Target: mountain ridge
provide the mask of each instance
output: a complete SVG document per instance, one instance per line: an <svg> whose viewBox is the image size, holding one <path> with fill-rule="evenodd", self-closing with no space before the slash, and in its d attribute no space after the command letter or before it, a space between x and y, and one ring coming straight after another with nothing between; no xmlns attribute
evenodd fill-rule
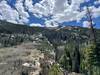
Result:
<svg viewBox="0 0 100 75"><path fill-rule="evenodd" d="M90 33L90 29L89 28L85 28L77 26L67 26L55 28L51 28L41 27L32 27L25 25L15 24L3 21L0 20L0 33L12 34L16 34L14 33L19 34L27 34L31 36L35 34L38 35L36 34L41 34L45 37L51 42L55 41L54 42L56 41L54 40L62 42L61 41L61 40L65 41L63 40L69 40L70 38L70 40L78 38L79 39L84 40L82 41L87 40L91 37L89 37ZM100 38L100 29L95 29L96 33L97 40L99 40L100 42L99 36Z"/></svg>

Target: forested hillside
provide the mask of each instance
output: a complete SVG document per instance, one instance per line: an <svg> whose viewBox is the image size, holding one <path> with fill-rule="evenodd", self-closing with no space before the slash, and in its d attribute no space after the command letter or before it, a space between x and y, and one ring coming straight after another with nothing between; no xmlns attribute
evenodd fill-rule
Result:
<svg viewBox="0 0 100 75"><path fill-rule="evenodd" d="M100 75L100 71L99 73L100 67L99 68L100 64L100 44L100 29L95 29L96 40L96 44L94 44L91 40L91 30L88 28L84 28L76 26L68 26L64 27L50 28L36 27L32 27L25 25L20 25L7 22L3 21L0 21L0 47L3 48L7 47L11 47L22 44L23 43L33 43L29 45L31 45L36 49L41 51L44 55L45 57L43 61L42 65L45 65L41 67L42 69L40 73L42 74L40 75L58 75L58 74L62 75L62 74L67 72L68 73L73 73L71 72L79 73L87 75ZM51 61L51 59L55 61L53 64L48 66L47 59L49 62L49 58ZM56 72L55 71L59 73L56 74L52 74ZM57 70L62 70L58 72ZM27 48L28 48L29 44L28 44ZM57 65L58 63L59 65L59 66ZM34 49L33 47L32 49Z"/></svg>

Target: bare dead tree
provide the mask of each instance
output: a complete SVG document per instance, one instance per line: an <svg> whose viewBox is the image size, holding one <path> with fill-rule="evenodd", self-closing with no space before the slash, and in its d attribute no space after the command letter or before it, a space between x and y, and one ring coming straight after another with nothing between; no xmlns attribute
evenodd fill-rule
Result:
<svg viewBox="0 0 100 75"><path fill-rule="evenodd" d="M93 23L92 16L90 9L89 9L87 5L87 14L88 22L90 23L89 28L90 26L90 40L94 42L95 44L96 42L96 38L95 31Z"/></svg>

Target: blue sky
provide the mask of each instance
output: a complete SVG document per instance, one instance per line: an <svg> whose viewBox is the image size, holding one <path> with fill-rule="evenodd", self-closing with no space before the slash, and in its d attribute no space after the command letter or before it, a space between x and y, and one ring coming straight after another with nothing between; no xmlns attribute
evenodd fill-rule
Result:
<svg viewBox="0 0 100 75"><path fill-rule="evenodd" d="M100 0L85 0L85 2L81 0L76 0L71 0L71 5L68 5L68 3L66 3L66 6L64 6L65 2L67 2L67 0L43 0L45 1L41 0L16 0L18 1L14 0L4 0L0 2L0 19L9 21L9 22L25 24L33 26L41 26L54 27L58 25L64 25L68 26L66 25L78 26L82 26L87 27L86 24L88 25L87 20L88 20L85 16L85 7L88 5L90 9L92 8L94 13L96 14L93 14L93 22L95 23L96 27L96 28L100 28L100 13L99 15L100 11L99 9L100 5ZM61 6L59 6L59 4L61 1ZM7 12L8 13L3 13L3 11ZM55 5L53 1L57 1L55 3ZM11 15L11 19L9 18ZM75 4L75 1L77 2ZM74 5L76 4L77 4L78 5ZM75 6L75 10L74 8ZM63 12L64 10L64 14Z"/></svg>

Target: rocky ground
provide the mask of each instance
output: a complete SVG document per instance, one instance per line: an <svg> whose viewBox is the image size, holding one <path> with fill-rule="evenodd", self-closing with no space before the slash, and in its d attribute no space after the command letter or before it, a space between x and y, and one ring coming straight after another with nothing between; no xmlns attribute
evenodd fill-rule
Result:
<svg viewBox="0 0 100 75"><path fill-rule="evenodd" d="M19 75L23 72L24 73L28 71L28 73L31 73L33 75L37 75L41 69L40 69L39 65L40 67L39 58L43 58L44 56L41 52L34 47L33 43L28 43L24 44L24 43L22 44L17 46L6 48L1 48L0 51L0 75Z"/></svg>

